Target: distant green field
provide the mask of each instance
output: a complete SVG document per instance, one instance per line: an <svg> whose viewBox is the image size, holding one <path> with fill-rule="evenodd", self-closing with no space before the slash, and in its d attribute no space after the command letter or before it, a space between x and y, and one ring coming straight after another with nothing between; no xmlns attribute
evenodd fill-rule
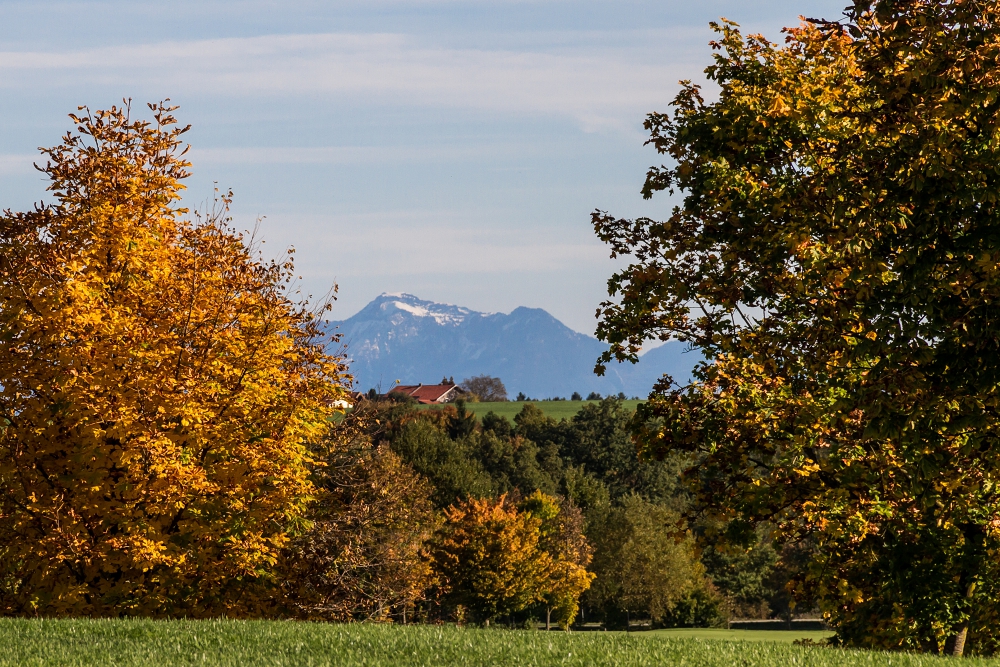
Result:
<svg viewBox="0 0 1000 667"><path fill-rule="evenodd" d="M598 402L596 401L528 401L538 407L547 415L556 419L571 419L585 404ZM515 415L519 413L526 402L514 401L507 402L496 402L466 403L466 409L474 413L480 418L491 411L512 420ZM634 411L637 405L644 401L628 400L622 402L628 410ZM433 409L439 406L420 406L422 408Z"/></svg>
<svg viewBox="0 0 1000 667"><path fill-rule="evenodd" d="M682 639L700 639L733 641L774 642L790 644L802 640L810 640L814 642L820 642L834 636L834 632L819 630L738 630L707 628L677 628L648 631L648 635L666 638Z"/></svg>
<svg viewBox="0 0 1000 667"><path fill-rule="evenodd" d="M465 629L448 626L335 625L280 621L248 621L41 620L0 619L0 667L172 667L201 665L223 667L551 667L671 667L677 665L704 667L915 667L953 665L1000 667L1000 661L971 659L958 660L921 655L849 651L829 648L796 646L778 641L739 641L701 638L693 631L683 638L661 631L632 633L606 632L560 632ZM734 631L749 634L767 631Z"/></svg>

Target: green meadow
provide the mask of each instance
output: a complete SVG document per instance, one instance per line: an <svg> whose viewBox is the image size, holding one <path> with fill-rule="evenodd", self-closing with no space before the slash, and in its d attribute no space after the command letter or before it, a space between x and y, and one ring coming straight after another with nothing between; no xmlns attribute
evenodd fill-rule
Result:
<svg viewBox="0 0 1000 667"><path fill-rule="evenodd" d="M480 418L491 411L498 415L506 417L512 420L515 415L519 413L526 403L533 403L547 415L557 420L564 419L571 419L584 405L598 401L568 401L518 401L496 402L466 403L466 409ZM633 412L642 401L636 400L627 400L622 403L629 410ZM426 409L435 409L440 406L420 406Z"/></svg>
<svg viewBox="0 0 1000 667"><path fill-rule="evenodd" d="M670 628L650 631L642 634L646 636L675 639L695 639L762 642L774 642L790 644L807 640L816 643L822 642L834 636L834 632L819 630L734 630L715 628Z"/></svg>
<svg viewBox="0 0 1000 667"><path fill-rule="evenodd" d="M483 667L503 665L534 667L562 666L597 667L659 667L681 665L704 667L845 667L868 666L919 667L959 662L927 655L849 651L825 647L792 645L791 639L816 633L707 630L659 631L635 633L518 631L456 628L452 626L331 625L284 621L253 621L49 620L4 619L0 621L0 666L59 666L170 667L204 665L227 667ZM961 665L1000 665L1000 661L965 659Z"/></svg>

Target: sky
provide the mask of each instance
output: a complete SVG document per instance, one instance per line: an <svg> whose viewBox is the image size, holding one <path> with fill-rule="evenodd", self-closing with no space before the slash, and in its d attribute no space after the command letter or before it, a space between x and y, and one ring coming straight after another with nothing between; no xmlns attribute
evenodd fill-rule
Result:
<svg viewBox="0 0 1000 667"><path fill-rule="evenodd" d="M381 292L405 292L482 311L510 311L519 306L543 308L577 331L593 334L597 304L607 297L606 282L617 267L589 224L595 208L623 217L665 217L672 204L665 196L644 202L639 194L647 167L662 162L645 141L642 125L646 113L667 111L681 79L700 80L711 59L709 22L724 16L777 42L782 27L797 24L799 16L839 18L846 0L411 0L66 2L0 0L0 209L23 210L48 198L44 176L32 168L40 146L54 146L72 126L66 115L82 105L101 110L131 97L137 116L151 103L166 98L179 105L178 119L193 126L187 135L193 167L184 203L197 209L210 202L215 187L234 190L233 224L246 230L262 217L260 233L272 255L293 247L304 292L320 296L336 283L340 291L330 319L346 319Z"/></svg>

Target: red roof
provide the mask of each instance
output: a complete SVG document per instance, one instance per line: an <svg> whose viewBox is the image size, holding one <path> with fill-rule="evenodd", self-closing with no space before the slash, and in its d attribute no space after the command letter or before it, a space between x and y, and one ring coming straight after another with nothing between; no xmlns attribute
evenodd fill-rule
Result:
<svg viewBox="0 0 1000 667"><path fill-rule="evenodd" d="M421 385L399 385L393 388L389 393L403 393L412 397L422 404L426 404L447 402L452 396L448 396L456 389L457 385L453 384Z"/></svg>

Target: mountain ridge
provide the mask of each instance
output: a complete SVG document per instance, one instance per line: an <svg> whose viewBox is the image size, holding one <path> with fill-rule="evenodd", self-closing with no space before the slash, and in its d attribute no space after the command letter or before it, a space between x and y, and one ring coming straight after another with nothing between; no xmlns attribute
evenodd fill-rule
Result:
<svg viewBox="0 0 1000 667"><path fill-rule="evenodd" d="M373 387L386 392L398 379L402 385L435 382L442 376L460 379L483 374L502 378L511 397L519 392L538 398L565 397L574 392L645 396L664 371L671 374L677 382L686 383L697 358L695 353L686 352L683 344L673 340L642 355L638 365L610 363L604 378L592 373L597 359L608 346L592 337L572 330L543 309L520 306L508 314L479 312L464 307L423 300L408 293L382 293L349 319L329 323L330 328L341 335L355 380L355 388L363 391Z"/></svg>

